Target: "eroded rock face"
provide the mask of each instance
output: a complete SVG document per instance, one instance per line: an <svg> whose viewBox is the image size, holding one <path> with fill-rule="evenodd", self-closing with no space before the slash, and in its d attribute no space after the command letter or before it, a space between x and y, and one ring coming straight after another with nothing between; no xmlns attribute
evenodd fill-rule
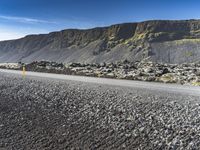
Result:
<svg viewBox="0 0 200 150"><path fill-rule="evenodd" d="M200 52L198 48L200 44L200 20L168 21L163 21L157 20L155 21L149 21L138 23L129 23L114 25L108 27L104 27L84 30L72 29L64 30L59 32L55 32L47 34L35 35L30 35L17 40L5 41L0 42L0 62L17 62L21 61L31 63L29 62L45 60L68 63L72 62L91 63L114 62L126 59L130 61L140 61L147 58L154 62L175 63L194 62L198 61L200 57Z"/></svg>

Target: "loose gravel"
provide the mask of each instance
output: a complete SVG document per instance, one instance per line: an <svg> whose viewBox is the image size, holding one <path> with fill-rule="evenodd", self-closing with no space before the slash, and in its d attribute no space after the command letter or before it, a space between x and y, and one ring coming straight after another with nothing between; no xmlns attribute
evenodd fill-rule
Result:
<svg viewBox="0 0 200 150"><path fill-rule="evenodd" d="M0 150L18 150L22 149L35 150L91 149L136 149L140 150L149 149L200 149L200 102L199 97L194 97L182 94L158 92L136 88L131 88L111 86L70 81L66 81L31 77L23 78L16 75L11 75L0 72Z"/></svg>

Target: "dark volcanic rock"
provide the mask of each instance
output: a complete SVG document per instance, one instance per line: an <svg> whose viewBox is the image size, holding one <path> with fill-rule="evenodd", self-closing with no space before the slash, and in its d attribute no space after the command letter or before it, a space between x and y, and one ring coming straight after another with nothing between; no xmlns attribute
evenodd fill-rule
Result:
<svg viewBox="0 0 200 150"><path fill-rule="evenodd" d="M187 84L199 86L200 84L200 63L175 64L168 64L148 62L143 61L139 62L130 62L126 60L125 61L114 63L106 63L98 64L94 63L90 64L78 63L73 63L67 64L52 62L44 61L38 62L36 61L28 64L24 64L6 63L0 64L0 68L5 69L13 69L22 70L25 66L25 70L29 71L40 72L55 73L59 74L78 75L84 76L101 77L111 78L126 79L132 80L151 81L170 83Z"/></svg>

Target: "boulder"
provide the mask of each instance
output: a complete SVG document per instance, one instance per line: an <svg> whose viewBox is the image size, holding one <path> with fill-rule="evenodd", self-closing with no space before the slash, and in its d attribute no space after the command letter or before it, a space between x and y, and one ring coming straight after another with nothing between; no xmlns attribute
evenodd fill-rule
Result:
<svg viewBox="0 0 200 150"><path fill-rule="evenodd" d="M176 83L177 81L177 79L176 74L172 73L168 73L163 75L159 78L159 81L166 83Z"/></svg>

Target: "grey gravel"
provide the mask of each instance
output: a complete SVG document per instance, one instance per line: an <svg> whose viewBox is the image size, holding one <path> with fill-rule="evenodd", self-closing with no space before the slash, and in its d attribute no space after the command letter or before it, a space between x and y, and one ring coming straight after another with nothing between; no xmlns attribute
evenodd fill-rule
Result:
<svg viewBox="0 0 200 150"><path fill-rule="evenodd" d="M23 78L18 76L0 73L0 149L12 150L19 149L77 149L137 149L141 150L146 149L200 149L200 102L198 97L182 94L159 92L138 88L129 88L78 82L72 81L66 81L31 77Z"/></svg>

